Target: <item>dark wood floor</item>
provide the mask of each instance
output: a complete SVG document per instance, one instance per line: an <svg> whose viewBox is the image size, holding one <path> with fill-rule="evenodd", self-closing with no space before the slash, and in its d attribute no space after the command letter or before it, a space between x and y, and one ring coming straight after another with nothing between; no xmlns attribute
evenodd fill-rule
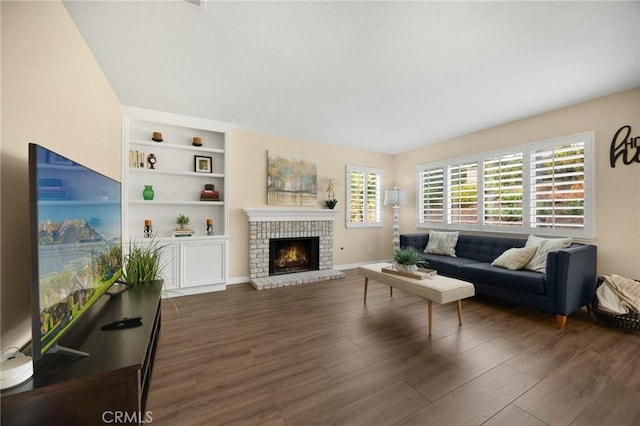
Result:
<svg viewBox="0 0 640 426"><path fill-rule="evenodd" d="M170 299L163 302L163 326L147 405L155 425L264 425L358 424L363 425L640 425L640 334L600 326L583 311L571 316L564 331L556 329L553 315L485 299L474 298L463 301L463 326L458 326L455 304L434 305L434 336L428 338L426 301L398 290L389 298L389 287L370 280L367 306L362 306L363 279L349 270L345 279L286 288L256 291L248 284L229 287L228 291Z"/></svg>

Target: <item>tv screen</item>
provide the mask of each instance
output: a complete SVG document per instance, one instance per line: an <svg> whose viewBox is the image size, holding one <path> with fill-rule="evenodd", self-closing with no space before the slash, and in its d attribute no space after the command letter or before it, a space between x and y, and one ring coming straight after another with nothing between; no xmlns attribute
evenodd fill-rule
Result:
<svg viewBox="0 0 640 426"><path fill-rule="evenodd" d="M33 319L32 334L33 358L37 359L46 353L66 349L58 345L59 340L121 275L121 186L119 182L77 163L70 159L36 144L29 144L29 169L32 247L32 291Z"/></svg>

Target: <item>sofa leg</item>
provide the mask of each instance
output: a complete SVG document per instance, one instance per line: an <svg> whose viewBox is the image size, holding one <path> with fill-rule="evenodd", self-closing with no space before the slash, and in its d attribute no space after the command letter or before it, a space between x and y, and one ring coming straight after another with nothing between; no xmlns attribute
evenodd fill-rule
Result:
<svg viewBox="0 0 640 426"><path fill-rule="evenodd" d="M557 325L560 330L563 330L566 324L567 318L567 316L557 314L556 317Z"/></svg>

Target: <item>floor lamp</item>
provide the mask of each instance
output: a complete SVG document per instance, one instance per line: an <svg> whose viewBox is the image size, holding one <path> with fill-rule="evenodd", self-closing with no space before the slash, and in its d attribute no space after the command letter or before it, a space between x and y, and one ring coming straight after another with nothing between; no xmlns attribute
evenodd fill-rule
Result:
<svg viewBox="0 0 640 426"><path fill-rule="evenodd" d="M399 229L398 212L400 205L406 205L406 191L398 189L395 185L393 189L385 190L384 205L391 205L393 209L393 247L394 253L400 246L399 240L400 234Z"/></svg>

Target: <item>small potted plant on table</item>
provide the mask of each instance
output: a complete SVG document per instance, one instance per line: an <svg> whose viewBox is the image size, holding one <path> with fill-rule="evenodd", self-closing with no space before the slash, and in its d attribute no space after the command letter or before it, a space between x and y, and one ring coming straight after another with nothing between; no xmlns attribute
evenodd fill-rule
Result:
<svg viewBox="0 0 640 426"><path fill-rule="evenodd" d="M400 248L395 250L392 256L394 261L392 267L399 271L414 272L418 271L418 265L422 266L425 263L420 254L416 249L412 247L406 248Z"/></svg>

